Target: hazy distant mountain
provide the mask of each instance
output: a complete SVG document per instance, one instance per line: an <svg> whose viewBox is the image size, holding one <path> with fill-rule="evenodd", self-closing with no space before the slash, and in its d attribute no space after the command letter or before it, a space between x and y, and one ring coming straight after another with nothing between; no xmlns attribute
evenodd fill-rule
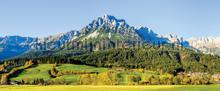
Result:
<svg viewBox="0 0 220 91"><path fill-rule="evenodd" d="M0 60L8 58L19 55L20 54L21 54L30 49L30 44L36 40L35 38L28 37L12 36L8 36L0 38Z"/></svg>
<svg viewBox="0 0 220 91"><path fill-rule="evenodd" d="M0 40L0 60L1 60L16 56L26 52L30 50L37 50L35 51L44 50L53 50L58 49L64 44L78 37L79 36L79 32L77 31L70 31L70 32L59 34L52 36L41 38L22 37L18 36L11 36L1 37Z"/></svg>
<svg viewBox="0 0 220 91"><path fill-rule="evenodd" d="M78 37L79 35L79 31L69 31L71 32L63 33L47 37L41 38L36 38L36 41L32 41L34 42L30 44L32 45L30 45L32 50L53 50L58 49L64 44Z"/></svg>
<svg viewBox="0 0 220 91"><path fill-rule="evenodd" d="M192 38L188 39L189 42L191 46L199 50L204 53L211 54L216 54L220 55L220 38L218 37L202 37L198 38Z"/></svg>

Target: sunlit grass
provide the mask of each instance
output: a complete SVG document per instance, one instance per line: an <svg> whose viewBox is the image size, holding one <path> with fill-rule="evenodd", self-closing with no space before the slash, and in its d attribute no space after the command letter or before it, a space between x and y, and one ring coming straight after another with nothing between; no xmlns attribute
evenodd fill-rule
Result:
<svg viewBox="0 0 220 91"><path fill-rule="evenodd" d="M194 85L188 86L182 85L164 85L146 86L90 86L92 85L86 86L80 86L62 85L57 85L43 86L39 86L33 85L35 86L28 86L25 85L21 86L0 86L0 91L219 91L220 89L220 85Z"/></svg>
<svg viewBox="0 0 220 91"><path fill-rule="evenodd" d="M97 67L85 65L81 65L69 64L61 64L61 65L57 67L56 66L57 70L62 71L79 71L94 72L104 72L108 70L107 68Z"/></svg>
<svg viewBox="0 0 220 91"><path fill-rule="evenodd" d="M36 79L42 79L47 80L51 79L50 74L49 76L48 71L52 68L53 64L40 64L42 65L37 65L39 66L35 67L27 69L26 69L22 72L16 77L11 78L12 81L21 81L23 79L27 79L31 80Z"/></svg>

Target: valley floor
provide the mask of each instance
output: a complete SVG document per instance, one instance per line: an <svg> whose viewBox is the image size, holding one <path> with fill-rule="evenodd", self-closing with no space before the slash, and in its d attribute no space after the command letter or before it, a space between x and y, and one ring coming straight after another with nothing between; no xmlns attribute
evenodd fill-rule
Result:
<svg viewBox="0 0 220 91"><path fill-rule="evenodd" d="M61 85L54 85L46 86L28 85L21 85L13 86L7 85L9 86L0 86L0 91L219 91L220 89L220 85L163 85L145 86L91 86L93 85L85 86L86 85L79 86Z"/></svg>

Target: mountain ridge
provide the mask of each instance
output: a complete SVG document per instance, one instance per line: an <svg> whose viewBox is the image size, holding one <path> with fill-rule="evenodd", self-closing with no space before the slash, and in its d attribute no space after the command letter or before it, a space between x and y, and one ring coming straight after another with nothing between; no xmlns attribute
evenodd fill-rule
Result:
<svg viewBox="0 0 220 91"><path fill-rule="evenodd" d="M160 44L167 43L172 43L183 46L189 48L191 48L188 41L183 38L184 37L179 38L179 37L175 35L171 35L165 36L155 33L152 29L143 26L138 28L131 26L123 19L118 19L114 16L105 14L105 15L96 19L95 19L90 23L81 29L79 30L72 30L68 32L46 37L40 38L32 38L34 39L30 42L25 43L27 47L23 52L19 53L12 56L16 56L26 52L30 50L37 50L35 51L42 50L56 50L63 46L65 44L70 42L74 40L82 41L86 39L108 39L111 41L119 40L128 41L134 40L139 41L139 40L151 43L151 44L155 44L162 43ZM12 44L16 44L16 43L4 40L11 40L7 38L8 37L2 38L0 36L0 51L5 49L4 45L9 44L11 44L11 46L16 51L16 47L22 45L22 43L17 44L19 45L13 45ZM1 60L12 57L11 55L10 57L2 58L0 60ZM5 54L1 53L0 56ZM17 51L21 50L22 49L18 49ZM23 38L27 38L29 37L25 37Z"/></svg>

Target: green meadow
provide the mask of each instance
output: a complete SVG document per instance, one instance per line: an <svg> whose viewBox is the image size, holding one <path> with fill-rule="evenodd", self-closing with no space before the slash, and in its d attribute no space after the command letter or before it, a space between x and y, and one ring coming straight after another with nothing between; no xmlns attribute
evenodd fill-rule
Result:
<svg viewBox="0 0 220 91"><path fill-rule="evenodd" d="M61 75L55 78L52 78L50 74L49 73L49 72L54 66L54 64L41 64L39 65L38 66L26 69L24 69L21 73L16 75L16 76L10 78L11 81L16 81L27 80L31 82L37 79L43 79L45 81L55 81L59 80L59 81L63 80L67 83L71 84L75 84L70 82L76 82L79 78L80 75L67 74L59 73L63 75ZM62 64L60 65L55 67L59 72L70 72L68 71L75 72L100 72L98 73L104 72L109 70L106 68L99 67L99 68L91 66L83 65L66 64Z"/></svg>
<svg viewBox="0 0 220 91"><path fill-rule="evenodd" d="M52 64L41 64L43 65L39 65L35 67L27 69L24 69L21 73L16 76L11 78L10 80L15 81L19 81L23 79L31 80L34 79L42 79L47 80L51 79L50 74L49 76L48 71L52 68Z"/></svg>

